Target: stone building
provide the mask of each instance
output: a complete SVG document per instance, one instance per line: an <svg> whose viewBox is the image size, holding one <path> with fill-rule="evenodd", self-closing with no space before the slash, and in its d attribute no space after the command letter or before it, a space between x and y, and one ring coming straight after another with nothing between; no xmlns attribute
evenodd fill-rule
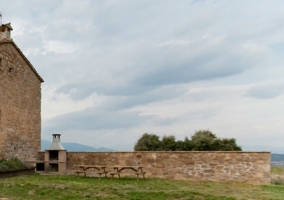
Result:
<svg viewBox="0 0 284 200"><path fill-rule="evenodd" d="M0 159L5 158L7 159L17 157L22 160L27 160L36 159L37 155L40 150L41 138L41 84L43 80L32 65L11 38L11 31L13 30L10 24L11 23L0 25Z"/></svg>

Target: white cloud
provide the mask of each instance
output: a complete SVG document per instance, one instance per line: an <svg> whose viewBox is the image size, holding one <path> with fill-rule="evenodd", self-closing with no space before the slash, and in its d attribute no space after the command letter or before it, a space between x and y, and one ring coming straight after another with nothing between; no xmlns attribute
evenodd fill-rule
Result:
<svg viewBox="0 0 284 200"><path fill-rule="evenodd" d="M191 41L182 39L173 39L175 40L170 40L162 43L157 46L161 46L159 47L167 46L187 46L191 44Z"/></svg>
<svg viewBox="0 0 284 200"><path fill-rule="evenodd" d="M74 53L77 51L79 51L79 47L71 43L64 42L58 41L49 41L44 45L44 49L48 52L56 53L57 54Z"/></svg>

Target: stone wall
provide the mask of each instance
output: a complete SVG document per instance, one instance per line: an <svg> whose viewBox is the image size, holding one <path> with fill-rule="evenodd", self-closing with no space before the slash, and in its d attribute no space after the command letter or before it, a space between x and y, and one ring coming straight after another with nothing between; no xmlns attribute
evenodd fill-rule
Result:
<svg viewBox="0 0 284 200"><path fill-rule="evenodd" d="M258 184L270 184L270 152L190 152L164 152L156 151L154 152L67 152L67 169L66 173L73 174L74 170L78 170L75 165L83 164L86 165L104 165L108 167L108 171L112 171L111 166L118 165L143 165L146 172L146 177L154 177L172 179L178 179L200 181L237 181ZM42 159L42 153L38 155Z"/></svg>
<svg viewBox="0 0 284 200"><path fill-rule="evenodd" d="M0 41L0 119L0 158L8 158L17 157L22 160L28 160L35 159L39 150L40 152L41 130L41 84L42 80L39 78L34 69L15 44L11 41Z"/></svg>

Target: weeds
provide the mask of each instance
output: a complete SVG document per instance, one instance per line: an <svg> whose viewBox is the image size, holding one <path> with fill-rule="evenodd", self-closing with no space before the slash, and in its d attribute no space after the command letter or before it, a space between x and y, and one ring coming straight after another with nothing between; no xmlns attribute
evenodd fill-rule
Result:
<svg viewBox="0 0 284 200"><path fill-rule="evenodd" d="M23 169L28 168L17 158L13 158L9 160L4 159L0 160L0 171L5 171L15 169Z"/></svg>
<svg viewBox="0 0 284 200"><path fill-rule="evenodd" d="M274 174L280 175L284 175L284 168L281 166L275 166L271 167L271 173Z"/></svg>
<svg viewBox="0 0 284 200"><path fill-rule="evenodd" d="M279 186L284 185L284 183L282 181L278 180L274 181L271 183L275 185L281 185Z"/></svg>

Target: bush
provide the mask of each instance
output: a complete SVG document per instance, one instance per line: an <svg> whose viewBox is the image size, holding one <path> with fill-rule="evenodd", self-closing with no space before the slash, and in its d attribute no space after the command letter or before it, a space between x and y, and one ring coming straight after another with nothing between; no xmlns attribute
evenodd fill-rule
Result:
<svg viewBox="0 0 284 200"><path fill-rule="evenodd" d="M277 181L272 181L273 186L274 185L278 185L280 186L284 185L283 182L279 181L281 180L275 180Z"/></svg>
<svg viewBox="0 0 284 200"><path fill-rule="evenodd" d="M15 169L23 169L28 168L17 158L13 158L9 160L4 159L0 160L0 171L5 171Z"/></svg>

